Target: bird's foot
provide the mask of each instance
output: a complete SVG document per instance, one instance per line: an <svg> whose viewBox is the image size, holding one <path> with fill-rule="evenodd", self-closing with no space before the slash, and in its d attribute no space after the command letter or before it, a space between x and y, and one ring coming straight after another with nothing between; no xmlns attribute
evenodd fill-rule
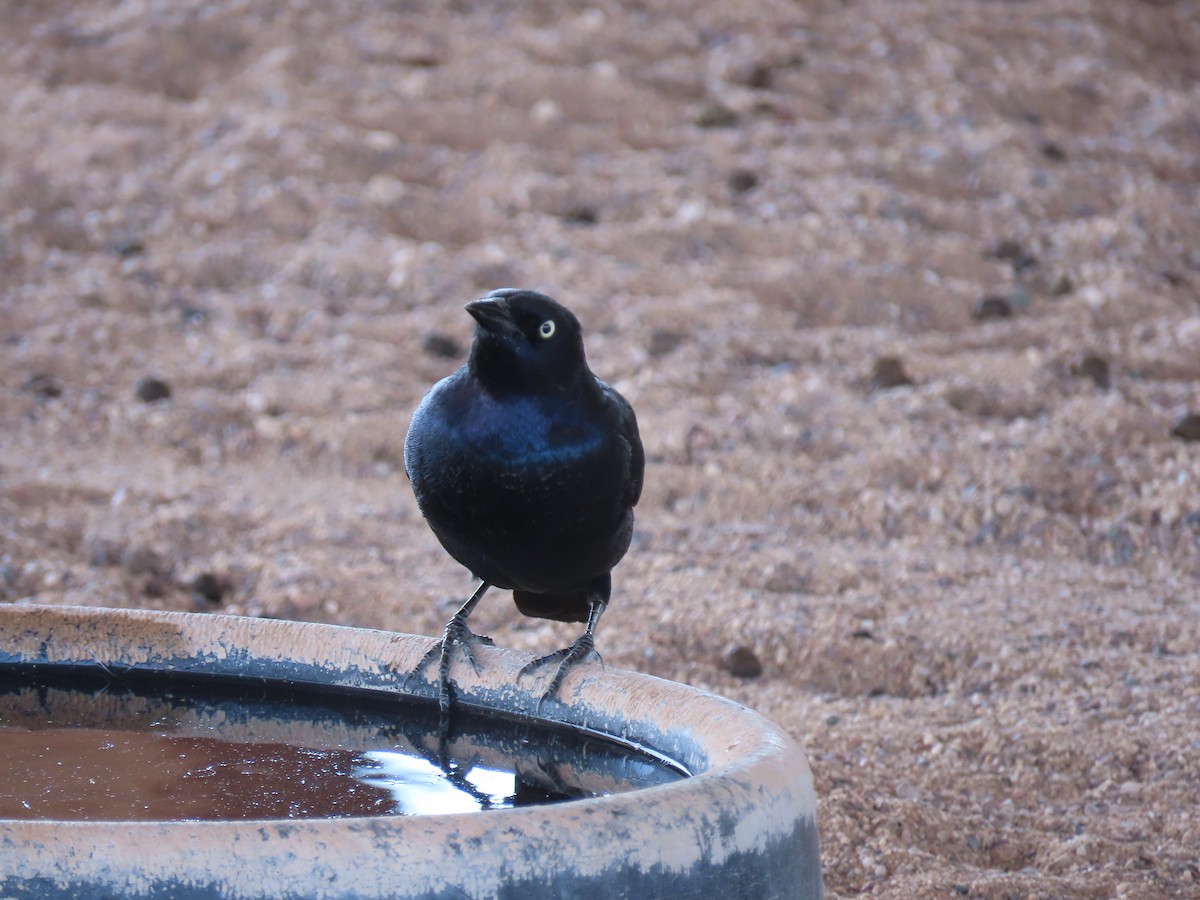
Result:
<svg viewBox="0 0 1200 900"><path fill-rule="evenodd" d="M541 703L557 694L568 672L576 665L593 657L602 663L602 659L595 649L593 634L584 632L571 646L532 660L519 670L517 678L521 678L534 670L551 663L558 663L555 674L550 684L539 700L538 706L540 710Z"/></svg>
<svg viewBox="0 0 1200 900"><path fill-rule="evenodd" d="M404 680L405 685L413 677L424 671L434 660L438 659L438 699L442 722L447 724L452 700L452 686L449 674L450 661L453 647L458 646L474 671L479 674L481 670L472 648L479 645L494 646L494 642L491 638L471 632L464 617L456 615L449 621L444 630L442 638L430 648Z"/></svg>

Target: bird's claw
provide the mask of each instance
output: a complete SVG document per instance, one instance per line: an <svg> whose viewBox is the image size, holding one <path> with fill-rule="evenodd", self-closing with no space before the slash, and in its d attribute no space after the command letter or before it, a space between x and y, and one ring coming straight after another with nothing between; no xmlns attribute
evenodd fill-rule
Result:
<svg viewBox="0 0 1200 900"><path fill-rule="evenodd" d="M548 687L539 699L538 704L539 712L542 703L556 695L561 687L568 672L578 664L594 657L597 661L604 662L594 647L594 640L591 634L584 634L568 647L535 659L523 666L518 673L518 678L522 678L534 670L550 663L559 662L555 674Z"/></svg>
<svg viewBox="0 0 1200 900"><path fill-rule="evenodd" d="M482 671L471 646L478 644L494 647L494 642L490 637L473 634L467 625L465 619L454 616L446 626L441 639L428 650L410 673L404 678L404 686L413 677L424 671L434 660L438 659L438 703L444 730L449 716L452 699L452 685L449 675L452 647L458 646L476 674Z"/></svg>

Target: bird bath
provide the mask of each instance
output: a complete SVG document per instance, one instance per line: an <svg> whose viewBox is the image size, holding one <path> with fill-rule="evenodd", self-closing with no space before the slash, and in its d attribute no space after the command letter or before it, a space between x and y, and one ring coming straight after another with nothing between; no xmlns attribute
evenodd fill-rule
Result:
<svg viewBox="0 0 1200 900"><path fill-rule="evenodd" d="M403 678L430 645L428 638L325 625L221 616L105 609L3 606L0 620L0 896L20 898L180 897L702 897L712 896L820 898L822 889L812 780L805 757L787 736L748 709L710 694L647 676L589 665L570 673L558 700L538 706L540 679L516 677L526 657L506 650L480 649L481 672L457 663L458 706L447 741L437 738L435 688L422 678Z"/></svg>

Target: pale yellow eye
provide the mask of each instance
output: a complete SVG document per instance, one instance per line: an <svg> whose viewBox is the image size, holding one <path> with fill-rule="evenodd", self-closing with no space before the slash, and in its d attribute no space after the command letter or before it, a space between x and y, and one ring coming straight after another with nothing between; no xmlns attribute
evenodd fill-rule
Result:
<svg viewBox="0 0 1200 900"><path fill-rule="evenodd" d="M556 323L552 320L546 320L539 326L539 334L542 339L549 339L556 333Z"/></svg>

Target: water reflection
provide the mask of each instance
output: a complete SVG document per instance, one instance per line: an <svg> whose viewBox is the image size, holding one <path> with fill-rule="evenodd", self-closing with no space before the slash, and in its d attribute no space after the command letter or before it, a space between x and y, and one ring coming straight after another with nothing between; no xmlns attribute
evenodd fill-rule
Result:
<svg viewBox="0 0 1200 900"><path fill-rule="evenodd" d="M517 774L476 765L458 777L453 766L448 770L430 761L391 751L369 751L362 754L363 762L353 773L357 779L388 794L401 814L414 815L466 812L517 805Z"/></svg>
<svg viewBox="0 0 1200 900"><path fill-rule="evenodd" d="M111 820L250 819L442 814L504 808L621 792L677 780L684 774L654 757L614 741L492 717L458 716L448 743L437 739L436 707L361 694L336 698L283 685L242 685L214 680L165 683L134 674L116 679L95 670L63 672L50 666L37 669L0 669L0 819Z"/></svg>

